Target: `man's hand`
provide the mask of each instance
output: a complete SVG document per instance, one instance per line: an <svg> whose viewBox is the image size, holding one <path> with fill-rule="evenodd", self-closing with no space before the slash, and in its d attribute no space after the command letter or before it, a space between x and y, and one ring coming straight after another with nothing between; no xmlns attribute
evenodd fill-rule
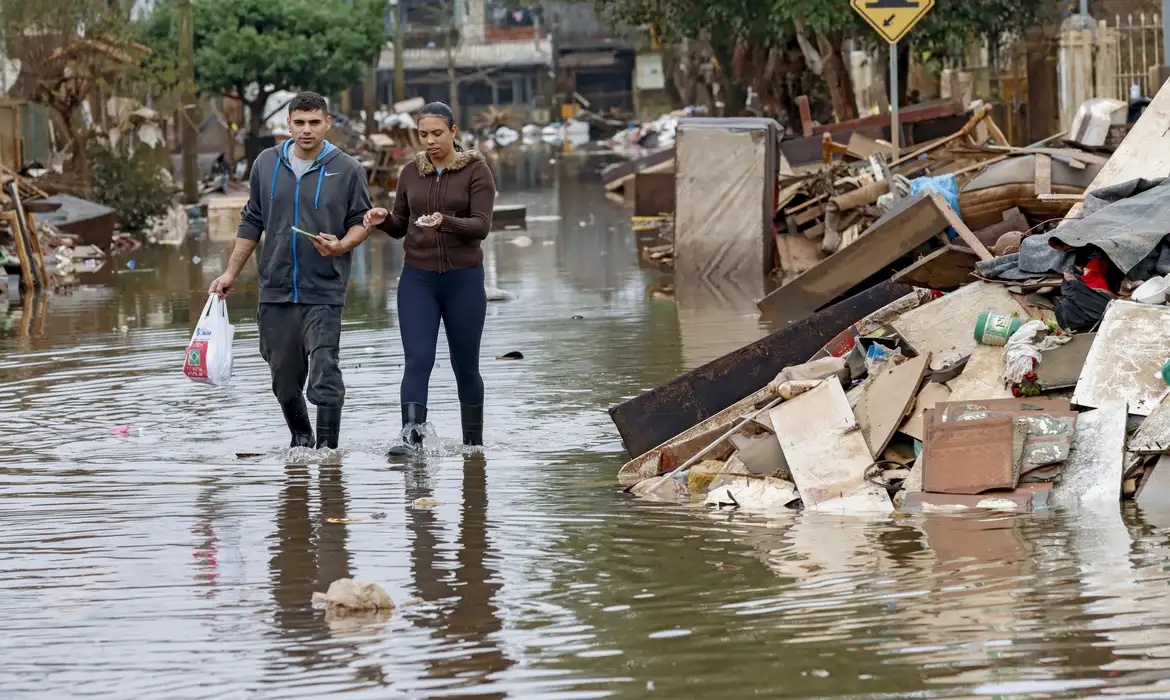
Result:
<svg viewBox="0 0 1170 700"><path fill-rule="evenodd" d="M349 248L335 236L325 233L319 233L317 237L311 239L312 243L319 253L323 256L331 257L342 256L349 252Z"/></svg>
<svg viewBox="0 0 1170 700"><path fill-rule="evenodd" d="M379 225L385 221L389 213L387 209L383 208L373 208L366 212L363 218L363 226L368 229Z"/></svg>
<svg viewBox="0 0 1170 700"><path fill-rule="evenodd" d="M234 286L237 278L229 272L223 274L212 282L209 290L209 294L216 294L220 299L224 299L230 292Z"/></svg>

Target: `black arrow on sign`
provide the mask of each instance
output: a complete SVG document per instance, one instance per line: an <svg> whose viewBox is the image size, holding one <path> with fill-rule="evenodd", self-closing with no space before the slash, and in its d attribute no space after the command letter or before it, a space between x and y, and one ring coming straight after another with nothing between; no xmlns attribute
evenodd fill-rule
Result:
<svg viewBox="0 0 1170 700"><path fill-rule="evenodd" d="M883 23L883 27L889 27L894 20L895 20L896 16L896 15L891 14Z"/></svg>

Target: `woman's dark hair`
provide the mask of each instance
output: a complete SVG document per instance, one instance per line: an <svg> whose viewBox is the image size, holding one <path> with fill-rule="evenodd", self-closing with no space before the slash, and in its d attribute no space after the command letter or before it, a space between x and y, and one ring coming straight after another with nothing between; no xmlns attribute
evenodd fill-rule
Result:
<svg viewBox="0 0 1170 700"><path fill-rule="evenodd" d="M423 117L432 116L441 117L447 121L449 128L455 125L455 116L451 108L445 103L436 101L426 104L422 109L419 116L420 121Z"/></svg>
<svg viewBox="0 0 1170 700"><path fill-rule="evenodd" d="M436 101L426 104L419 113L419 121L425 117L431 116L443 118L447 122L449 129L455 125L455 117L452 109L445 103ZM453 144L456 152L463 153L463 147L457 142Z"/></svg>

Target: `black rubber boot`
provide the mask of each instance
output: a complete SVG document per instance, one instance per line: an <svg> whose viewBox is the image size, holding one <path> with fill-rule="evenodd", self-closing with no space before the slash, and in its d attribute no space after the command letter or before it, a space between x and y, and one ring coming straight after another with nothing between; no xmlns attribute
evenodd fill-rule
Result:
<svg viewBox="0 0 1170 700"><path fill-rule="evenodd" d="M464 446L483 446L483 405L473 405L461 404L461 416L463 439Z"/></svg>
<svg viewBox="0 0 1170 700"><path fill-rule="evenodd" d="M281 405L283 414L292 436L290 447L314 447L314 441L312 425L310 421L307 406L303 398L299 396Z"/></svg>
<svg viewBox="0 0 1170 700"><path fill-rule="evenodd" d="M338 446L342 408L338 406L317 406L317 438L316 449L325 447L336 450Z"/></svg>
<svg viewBox="0 0 1170 700"><path fill-rule="evenodd" d="M403 428L409 425L421 426L426 422L427 410L424 405L415 403L407 403L402 405L402 424ZM408 456L418 453L422 443L422 435L418 430L412 429L407 437L405 445L396 445L389 450L389 456L394 457Z"/></svg>

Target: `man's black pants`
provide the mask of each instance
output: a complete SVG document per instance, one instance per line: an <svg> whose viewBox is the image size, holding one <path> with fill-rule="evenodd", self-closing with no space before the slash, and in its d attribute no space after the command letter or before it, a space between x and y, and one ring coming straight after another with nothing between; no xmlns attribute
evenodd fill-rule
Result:
<svg viewBox="0 0 1170 700"><path fill-rule="evenodd" d="M287 303L263 303L259 305L258 319L261 355L270 367L273 392L282 406L291 401L302 400L302 394L308 381L307 398L315 406L340 407L344 404L345 389L339 365L339 352L342 306Z"/></svg>

